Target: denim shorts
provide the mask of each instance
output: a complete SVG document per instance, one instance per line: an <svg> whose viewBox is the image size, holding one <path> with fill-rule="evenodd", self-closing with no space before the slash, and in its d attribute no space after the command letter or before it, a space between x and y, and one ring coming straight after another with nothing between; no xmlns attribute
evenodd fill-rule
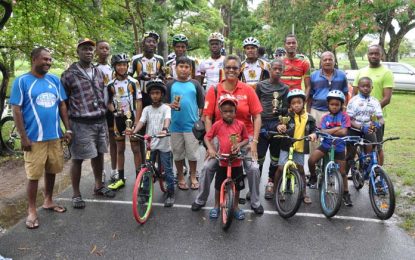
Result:
<svg viewBox="0 0 415 260"><path fill-rule="evenodd" d="M304 153L293 152L293 161L297 164L303 166L304 164ZM289 153L288 151L281 150L280 153L280 155L278 163L279 166L285 166L283 165L287 162Z"/></svg>

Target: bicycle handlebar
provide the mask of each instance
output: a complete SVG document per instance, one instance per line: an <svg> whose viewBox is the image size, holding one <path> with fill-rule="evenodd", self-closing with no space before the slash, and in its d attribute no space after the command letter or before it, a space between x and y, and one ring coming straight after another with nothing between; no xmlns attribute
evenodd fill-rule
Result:
<svg viewBox="0 0 415 260"><path fill-rule="evenodd" d="M328 139L332 141L341 140L351 142L358 142L360 139L360 137L356 136L349 136L339 137L331 135L327 133L322 133L324 132L317 131L316 133L317 135L326 139Z"/></svg>
<svg viewBox="0 0 415 260"><path fill-rule="evenodd" d="M284 135L278 132L274 131L266 131L267 134L274 135L271 137L275 138L288 139L294 142L305 140L309 141L310 139L310 137L309 136L305 136L300 138L294 138L287 135Z"/></svg>
<svg viewBox="0 0 415 260"><path fill-rule="evenodd" d="M141 135L137 133L133 134L130 136L133 137L139 138L145 140L147 140L149 138L162 138L170 136L170 133L163 134L147 135Z"/></svg>
<svg viewBox="0 0 415 260"><path fill-rule="evenodd" d="M377 145L381 145L386 142L389 141L398 140L401 138L399 137L390 137L385 139L381 142L370 142L369 140L362 138L359 137L359 141L354 144L356 146L364 146Z"/></svg>

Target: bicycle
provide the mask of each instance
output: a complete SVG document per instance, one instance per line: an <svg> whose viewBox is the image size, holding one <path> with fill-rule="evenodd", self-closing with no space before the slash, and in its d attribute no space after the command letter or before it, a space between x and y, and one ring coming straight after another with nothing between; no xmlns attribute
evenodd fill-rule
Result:
<svg viewBox="0 0 415 260"><path fill-rule="evenodd" d="M134 217L138 223L143 224L147 221L151 212L152 206L154 187L154 182L158 180L159 182L160 188L163 193L167 193L167 187L165 183L165 176L162 172L158 171L156 167L151 159L151 138L163 138L171 135L170 134L164 135L143 135L135 134L131 136L144 140L145 149L146 153L145 162L141 166L141 170L137 174L133 192L133 211Z"/></svg>
<svg viewBox="0 0 415 260"><path fill-rule="evenodd" d="M384 169L378 163L378 146L388 141L401 139L398 137L390 137L380 142L371 142L360 137L358 142L354 143L355 146L358 146L357 159L351 161L351 170L353 183L356 190L360 190L364 185L365 181L369 181L369 197L373 209L378 218L384 220L388 219L393 215L395 208L395 196L393 183L392 183L390 178ZM371 152L367 153L364 152L364 146L371 146L375 146Z"/></svg>
<svg viewBox="0 0 415 260"><path fill-rule="evenodd" d="M323 159L323 168L316 168L317 178L317 185L319 192L320 206L323 213L328 219L336 215L341 206L343 191L343 181L342 176L339 170L339 165L335 161L335 148L336 142L341 141L348 142L352 142L357 140L355 136L336 137L329 134L317 131L317 135L330 141L331 145L330 146L328 157L326 155ZM324 167L324 175L322 170Z"/></svg>
<svg viewBox="0 0 415 260"><path fill-rule="evenodd" d="M7 154L14 154L20 151L21 147L20 142L20 135L19 135L15 124L14 119L11 113L11 109L9 103L7 106L7 110L5 111L5 115L0 121L0 137L1 144Z"/></svg>
<svg viewBox="0 0 415 260"><path fill-rule="evenodd" d="M276 184L275 197L275 201L276 209L280 216L284 218L289 218L296 214L301 204L303 198L304 188L304 183L299 172L296 164L293 159L294 149L294 143L298 141L309 140L308 135L298 139L286 135L282 135L278 132L271 131L267 131L268 134L273 135L273 138L289 139L290 143L289 153L287 162L284 164L282 176L277 180L275 180Z"/></svg>

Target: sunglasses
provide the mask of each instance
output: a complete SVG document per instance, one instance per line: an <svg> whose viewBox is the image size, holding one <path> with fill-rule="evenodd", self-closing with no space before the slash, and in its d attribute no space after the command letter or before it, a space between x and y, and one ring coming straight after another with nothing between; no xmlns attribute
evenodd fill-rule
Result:
<svg viewBox="0 0 415 260"><path fill-rule="evenodd" d="M236 71L239 70L239 67L235 66L227 66L226 65L225 70L232 70Z"/></svg>

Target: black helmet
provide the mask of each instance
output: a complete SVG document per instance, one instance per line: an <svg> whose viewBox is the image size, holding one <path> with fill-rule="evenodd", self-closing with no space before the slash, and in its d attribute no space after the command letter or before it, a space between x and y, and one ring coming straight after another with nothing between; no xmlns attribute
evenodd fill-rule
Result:
<svg viewBox="0 0 415 260"><path fill-rule="evenodd" d="M156 88L161 90L164 96L166 93L166 86L162 80L158 78L156 78L148 81L147 86L146 84L147 93L150 93L152 89Z"/></svg>
<svg viewBox="0 0 415 260"><path fill-rule="evenodd" d="M121 63L129 63L130 61L128 56L129 55L122 53L114 55L113 55L111 59L111 66L114 67L115 67L116 64Z"/></svg>

